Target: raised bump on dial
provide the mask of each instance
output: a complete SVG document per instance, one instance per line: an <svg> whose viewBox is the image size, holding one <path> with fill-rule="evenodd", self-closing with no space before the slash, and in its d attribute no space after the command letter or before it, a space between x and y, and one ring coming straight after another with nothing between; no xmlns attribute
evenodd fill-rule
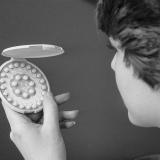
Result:
<svg viewBox="0 0 160 160"><path fill-rule="evenodd" d="M28 65L25 67L29 70L32 68L30 67L32 66Z"/></svg>
<svg viewBox="0 0 160 160"><path fill-rule="evenodd" d="M26 105L25 108L27 109L31 109L31 105Z"/></svg>
<svg viewBox="0 0 160 160"><path fill-rule="evenodd" d="M4 96L8 96L8 94L7 90L4 90L3 94Z"/></svg>
<svg viewBox="0 0 160 160"><path fill-rule="evenodd" d="M5 67L4 70L4 72L9 72L9 68Z"/></svg>
<svg viewBox="0 0 160 160"><path fill-rule="evenodd" d="M47 86L45 85L43 85L41 86L42 90L46 90L47 88Z"/></svg>
<svg viewBox="0 0 160 160"><path fill-rule="evenodd" d="M31 71L33 72L31 73L36 73L37 71L37 70L33 68Z"/></svg>
<svg viewBox="0 0 160 160"><path fill-rule="evenodd" d="M29 91L29 94L33 95L35 93L35 89L31 88L32 89L29 89L28 93Z"/></svg>
<svg viewBox="0 0 160 160"><path fill-rule="evenodd" d="M32 104L32 108L34 109L38 107L37 106L36 104Z"/></svg>
<svg viewBox="0 0 160 160"><path fill-rule="evenodd" d="M29 93L23 92L22 95L23 98L28 98L29 95L27 94Z"/></svg>
<svg viewBox="0 0 160 160"><path fill-rule="evenodd" d="M16 87L18 84L18 82L16 81L12 81L11 84L12 87Z"/></svg>
<svg viewBox="0 0 160 160"><path fill-rule="evenodd" d="M13 106L18 107L18 103L15 101L13 101L12 104Z"/></svg>
<svg viewBox="0 0 160 160"><path fill-rule="evenodd" d="M11 69L15 68L14 67L13 64L10 64L8 67Z"/></svg>
<svg viewBox="0 0 160 160"><path fill-rule="evenodd" d="M39 73L35 76L38 78L42 77L41 76L41 74Z"/></svg>
<svg viewBox="0 0 160 160"><path fill-rule="evenodd" d="M5 80L1 78L0 81L0 83L5 83Z"/></svg>
<svg viewBox="0 0 160 160"><path fill-rule="evenodd" d="M21 94L21 90L17 88L18 89L14 89L16 90L14 91L16 95L20 95Z"/></svg>
<svg viewBox="0 0 160 160"><path fill-rule="evenodd" d="M7 101L10 102L12 102L12 98L11 97L7 97Z"/></svg>
<svg viewBox="0 0 160 160"><path fill-rule="evenodd" d="M40 100L41 101L37 101L37 105L40 106L42 105L42 101Z"/></svg>
<svg viewBox="0 0 160 160"><path fill-rule="evenodd" d="M46 81L43 79L44 78L40 79L40 83L44 83Z"/></svg>
<svg viewBox="0 0 160 160"><path fill-rule="evenodd" d="M46 92L44 91L43 90L41 94L44 96Z"/></svg>
<svg viewBox="0 0 160 160"><path fill-rule="evenodd" d="M20 80L22 78L21 75L17 74L15 77L16 80Z"/></svg>
<svg viewBox="0 0 160 160"><path fill-rule="evenodd" d="M28 75L24 75L23 78L23 80L28 80L29 79Z"/></svg>
<svg viewBox="0 0 160 160"><path fill-rule="evenodd" d="M7 88L6 87L5 85L1 85L0 88L1 89L3 90Z"/></svg>
<svg viewBox="0 0 160 160"><path fill-rule="evenodd" d="M1 77L6 77L6 73L2 72L1 75Z"/></svg>
<svg viewBox="0 0 160 160"><path fill-rule="evenodd" d="M29 84L30 86L34 86L35 85L34 81L30 81Z"/></svg>
<svg viewBox="0 0 160 160"><path fill-rule="evenodd" d="M15 62L17 63L14 63L14 67L17 67L15 68L19 67L19 63Z"/></svg>
<svg viewBox="0 0 160 160"><path fill-rule="evenodd" d="M20 65L23 69L25 67L25 63L21 63Z"/></svg>
<svg viewBox="0 0 160 160"><path fill-rule="evenodd" d="M43 101L44 99L44 97L40 97L40 100ZM44 92L44 91L43 90L43 92Z"/></svg>
<svg viewBox="0 0 160 160"><path fill-rule="evenodd" d="M24 109L26 107L22 105L19 105L20 110L21 109Z"/></svg>

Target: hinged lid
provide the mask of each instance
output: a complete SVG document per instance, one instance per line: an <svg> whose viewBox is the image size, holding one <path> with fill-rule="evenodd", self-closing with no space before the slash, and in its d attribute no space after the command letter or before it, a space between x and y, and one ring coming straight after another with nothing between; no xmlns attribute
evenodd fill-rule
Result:
<svg viewBox="0 0 160 160"><path fill-rule="evenodd" d="M50 57L60 55L64 53L64 52L63 48L59 47L55 45L43 44L32 44L30 45L26 45L16 46L5 49L2 51L2 55L6 57L17 58L35 58Z"/></svg>

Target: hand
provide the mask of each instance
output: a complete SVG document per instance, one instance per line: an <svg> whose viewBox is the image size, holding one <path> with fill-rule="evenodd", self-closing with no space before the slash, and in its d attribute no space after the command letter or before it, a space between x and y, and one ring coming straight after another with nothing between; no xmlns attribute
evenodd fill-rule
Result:
<svg viewBox="0 0 160 160"><path fill-rule="evenodd" d="M72 127L77 123L74 120L77 116L79 112L78 110L73 110L71 111L60 111L59 114L59 120L60 128L63 129L67 129ZM42 124L43 122L43 110L37 113L31 113L25 115L30 118L34 123L37 123ZM55 100L58 105L61 105L68 101L70 97L70 93L66 92L68 93L66 93L59 95L55 96Z"/></svg>
<svg viewBox="0 0 160 160"><path fill-rule="evenodd" d="M7 117L11 128L10 137L11 139L17 147L25 159L26 160L66 160L66 152L64 142L61 133L59 125L59 116L58 111L57 104L53 97L51 93L47 93L44 98L44 106L43 113L44 111L43 119L43 123L41 124L33 123L30 118L22 114L20 114L12 110L3 102L2 103ZM70 113L68 112L61 112L61 117L66 118L66 113ZM74 117L73 115L71 119Z"/></svg>

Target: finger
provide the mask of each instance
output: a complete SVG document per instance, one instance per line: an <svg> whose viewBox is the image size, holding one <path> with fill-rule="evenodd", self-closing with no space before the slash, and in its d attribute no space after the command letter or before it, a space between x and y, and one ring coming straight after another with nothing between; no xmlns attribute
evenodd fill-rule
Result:
<svg viewBox="0 0 160 160"><path fill-rule="evenodd" d="M59 121L61 122L65 120L74 120L78 115L79 114L79 110L74 110L70 111L61 111L59 114ZM38 116L36 113L36 115L32 115L32 114L28 116L32 119L32 121L36 123L43 124L43 113L39 112L41 113L38 112Z"/></svg>
<svg viewBox="0 0 160 160"><path fill-rule="evenodd" d="M70 93L68 92L60 95L55 96L55 100L58 105L59 103L59 105L64 103L69 100L70 96Z"/></svg>
<svg viewBox="0 0 160 160"><path fill-rule="evenodd" d="M67 120L71 120L75 119L78 115L79 114L79 110L73 110L71 111L62 111L59 113L59 117L60 121Z"/></svg>
<svg viewBox="0 0 160 160"><path fill-rule="evenodd" d="M29 122L29 118L28 120L27 117L26 117L22 114L16 112L9 108L8 104L6 104L6 101L5 103L3 100L2 105L6 114L6 116L9 122L10 126L12 130L18 128L16 127L20 127L28 122Z"/></svg>
<svg viewBox="0 0 160 160"><path fill-rule="evenodd" d="M59 125L58 110L56 102L53 97L52 94L53 93L47 92L44 97L44 104L43 111L44 113L43 128L49 129L50 127L50 130L53 126L54 129L58 127Z"/></svg>
<svg viewBox="0 0 160 160"><path fill-rule="evenodd" d="M74 126L76 123L75 121L65 121L60 123L60 128L63 129L68 129Z"/></svg>
<svg viewBox="0 0 160 160"><path fill-rule="evenodd" d="M37 123L42 119L43 115L43 111L41 111L37 113L27 113L26 115L33 123Z"/></svg>

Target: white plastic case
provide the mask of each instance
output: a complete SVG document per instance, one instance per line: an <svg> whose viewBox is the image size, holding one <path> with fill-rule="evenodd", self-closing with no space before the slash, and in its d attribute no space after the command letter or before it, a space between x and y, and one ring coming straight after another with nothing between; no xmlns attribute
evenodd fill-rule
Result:
<svg viewBox="0 0 160 160"><path fill-rule="evenodd" d="M35 65L27 60L25 59L28 58L38 58L56 56L64 53L64 50L60 47L54 45L42 44L32 44L34 45L29 45L17 46L9 48L6 49L2 51L2 55L11 58L9 61L7 61L0 66L0 98L7 103L10 108L20 113L36 113L43 109L43 97L45 93L46 92L50 91L50 86L48 81L44 73Z"/></svg>

